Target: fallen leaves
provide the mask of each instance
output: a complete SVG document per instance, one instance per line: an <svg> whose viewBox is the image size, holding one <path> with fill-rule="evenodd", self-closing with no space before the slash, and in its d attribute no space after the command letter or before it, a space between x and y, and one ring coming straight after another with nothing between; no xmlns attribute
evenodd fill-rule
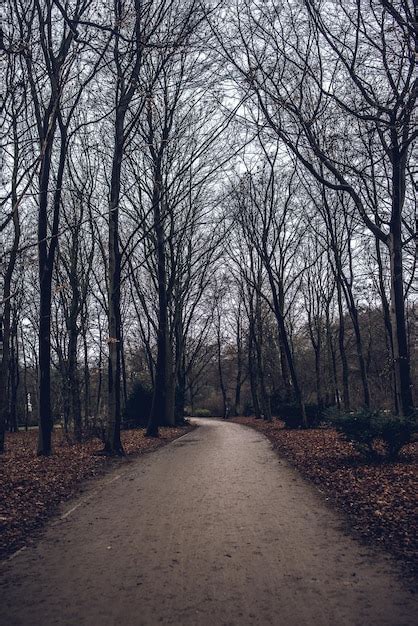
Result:
<svg viewBox="0 0 418 626"><path fill-rule="evenodd" d="M341 440L334 429L285 430L281 421L267 422L250 418L236 418L234 421L254 428L262 432L272 441L273 445L307 477L315 483L327 496L348 514L353 528L363 537L374 540L404 561L414 570L418 571L418 509L417 504L418 482L418 443L411 444L405 448L397 463L368 463L362 460L350 444Z"/></svg>
<svg viewBox="0 0 418 626"><path fill-rule="evenodd" d="M58 505L75 493L84 479L96 476L113 463L113 459L103 456L95 456L94 453L101 449L102 445L98 439L93 439L81 444L68 444L61 431L54 432L53 437L54 454L49 457L39 457L35 455L37 431L10 433L7 438L7 450L0 458L0 559L12 553L24 545L27 537L43 525L48 518L57 510ZM151 451L184 434L191 427L160 428L160 438L145 438L143 429L122 431L122 442L127 455Z"/></svg>

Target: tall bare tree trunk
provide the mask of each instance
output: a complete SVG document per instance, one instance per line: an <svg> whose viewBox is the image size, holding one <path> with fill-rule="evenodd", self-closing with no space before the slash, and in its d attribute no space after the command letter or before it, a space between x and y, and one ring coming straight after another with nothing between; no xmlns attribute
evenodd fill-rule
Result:
<svg viewBox="0 0 418 626"><path fill-rule="evenodd" d="M390 307L392 322L392 329L394 360L394 368L396 384L396 404L399 412L403 415L408 416L413 412L413 401L407 333L405 317L405 307L403 277L402 246L402 208L404 199L405 175L402 158L394 147L392 155L392 181L393 185L392 194L392 213L390 225L389 248L391 276L391 302ZM405 154L403 159L407 159Z"/></svg>
<svg viewBox="0 0 418 626"><path fill-rule="evenodd" d="M9 432L18 432L17 411L17 396L20 379L19 364L19 349L17 329L18 329L18 313L15 311L14 317L11 330L11 345L10 356L9 379L9 392L10 400L9 423Z"/></svg>
<svg viewBox="0 0 418 626"><path fill-rule="evenodd" d="M242 378L243 371L242 354L242 348L241 325L241 307L239 307L237 319L236 334L237 365L234 400L233 413L234 416L238 416L240 413L241 391L243 381Z"/></svg>
<svg viewBox="0 0 418 626"><path fill-rule="evenodd" d="M283 316L283 311L280 305L276 285L274 278L273 273L268 261L268 255L264 254L266 261L266 268L272 293L274 310L278 327L278 333L282 336L283 346L293 388L294 397L296 402L300 408L302 421L304 427L307 427L307 419L304 400L293 358L291 349Z"/></svg>
<svg viewBox="0 0 418 626"><path fill-rule="evenodd" d="M108 323L109 333L108 344L109 348L108 367L108 419L105 433L104 452L110 455L120 455L124 453L120 435L121 413L121 331L120 298L121 256L119 246L119 202L121 178L121 172L124 144L124 123L128 102L122 101L116 112L115 129L115 139L111 180L109 210L109 264L108 269L109 273L108 296Z"/></svg>
<svg viewBox="0 0 418 626"><path fill-rule="evenodd" d="M52 112L56 109L59 96L55 94L51 98L50 105L45 115L44 121L45 148L39 178L38 248L40 301L38 353L39 380L38 429L38 442L37 455L46 456L52 453L51 437L53 426L53 418L51 408L51 318L52 296L52 280L57 244L62 186L67 150L67 131L61 121L59 125L61 142L55 191L53 197L53 218L49 246L48 242L48 200L51 172L52 147L54 142L56 123L56 114Z"/></svg>
<svg viewBox="0 0 418 626"><path fill-rule="evenodd" d="M169 362L171 363L170 354L168 306L167 292L166 260L164 231L161 210L161 199L160 178L161 174L159 165L157 162L153 196L154 226L156 245L157 268L158 303L157 357L154 388L151 412L147 429L147 436L154 437L158 436L158 426L171 422L170 416L167 415Z"/></svg>
<svg viewBox="0 0 418 626"><path fill-rule="evenodd" d="M23 365L23 375L24 397L24 411L25 427L25 431L28 431L29 412L28 401L28 395L27 372L27 362L26 351L23 333L22 325L20 331L22 349Z"/></svg>
<svg viewBox="0 0 418 626"><path fill-rule="evenodd" d="M175 385L175 407L174 412L175 422L180 424L183 423L186 399L186 365L185 344L182 313L180 308L176 321L174 330L175 334L175 370L176 374Z"/></svg>
<svg viewBox="0 0 418 626"><path fill-rule="evenodd" d="M339 316L338 339L338 343L341 362L342 372L343 396L343 406L345 411L350 411L349 379L349 374L347 356L345 346L345 327L344 314L342 300L342 291L340 279L337 275L336 277L338 309Z"/></svg>
<svg viewBox="0 0 418 626"><path fill-rule="evenodd" d="M285 393L284 399L286 403L292 400L292 388L289 373L288 361L287 361L285 345L286 338L284 338L279 327L278 329L278 337L280 360L280 364L281 372ZM278 290L278 299L281 310L283 310L284 304L284 292L282 282L280 282Z"/></svg>
<svg viewBox="0 0 418 626"><path fill-rule="evenodd" d="M340 395L338 382L337 369L335 349L333 344L332 335L330 316L329 309L329 303L326 312L326 337L327 345L328 367L331 373L331 382L333 393L333 403L335 402L339 410L341 405L340 399Z"/></svg>
<svg viewBox="0 0 418 626"><path fill-rule="evenodd" d="M0 454L5 450L5 436L6 424L8 419L9 401L7 390L10 358L11 324L11 288L12 280L17 258L18 249L20 238L20 225L17 201L18 150L17 133L16 121L13 126L14 140L14 164L12 176L12 199L13 221L14 234L12 247L6 269L3 284L3 289L0 293Z"/></svg>
<svg viewBox="0 0 418 626"><path fill-rule="evenodd" d="M263 347L263 339L264 331L261 313L261 299L258 291L256 295L255 319L256 333L257 339L255 344L257 359L256 358L260 393L259 399L263 420L271 421L272 417L271 415L270 400L266 389L264 368ZM259 285L261 285L261 281L259 276Z"/></svg>
<svg viewBox="0 0 418 626"><path fill-rule="evenodd" d="M223 407L223 417L225 420L228 416L228 408L227 393L223 371L222 364L222 338L220 325L221 321L220 315L218 315L217 334L217 360L218 376L221 393L222 397Z"/></svg>
<svg viewBox="0 0 418 626"><path fill-rule="evenodd" d="M381 254L381 243L379 239L375 239L376 255L378 270L379 290L382 303L383 317L386 334L386 343L388 355L391 364L390 373L390 380L395 412L398 413L398 396L396 392L396 382L394 369L393 365L394 361L393 334L390 307L386 294L384 279L383 264Z"/></svg>
<svg viewBox="0 0 418 626"><path fill-rule="evenodd" d="M259 390L258 371L256 357L257 352L255 346L255 340L254 320L252 317L249 321L249 334L248 357L248 364L250 381L251 395L255 416L257 419L261 418L261 413L259 397Z"/></svg>
<svg viewBox="0 0 418 626"><path fill-rule="evenodd" d="M88 357L88 350L86 326L83 321L83 344L84 366L84 427L86 430L86 432L89 425L90 409L90 377Z"/></svg>

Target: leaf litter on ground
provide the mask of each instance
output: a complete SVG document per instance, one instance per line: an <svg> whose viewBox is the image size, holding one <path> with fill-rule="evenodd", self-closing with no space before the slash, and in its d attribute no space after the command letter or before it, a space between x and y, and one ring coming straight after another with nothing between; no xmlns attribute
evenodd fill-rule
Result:
<svg viewBox="0 0 418 626"><path fill-rule="evenodd" d="M7 434L6 452L0 456L0 560L5 558L25 545L32 534L44 525L48 518L56 512L60 504L76 493L84 480L99 475L114 464L114 459L96 454L103 446L99 439L94 438L81 443L71 443L60 429L53 432L53 454L48 457L36 457L37 430ZM160 438L146 438L144 430L140 429L122 431L122 442L126 455L132 455L154 450L188 432L191 426L171 428L160 428Z"/></svg>

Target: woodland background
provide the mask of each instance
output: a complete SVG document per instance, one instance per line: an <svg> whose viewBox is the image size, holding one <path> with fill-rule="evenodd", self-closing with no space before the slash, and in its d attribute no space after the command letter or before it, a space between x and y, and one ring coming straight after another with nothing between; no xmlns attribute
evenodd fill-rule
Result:
<svg viewBox="0 0 418 626"><path fill-rule="evenodd" d="M416 102L414 6L407 0L266 1L134 0L5 0L1 42L4 87L1 113L0 298L1 306L0 449L4 447L5 431L39 425L38 454L49 455L53 423L78 441L90 433L100 434L106 453L121 453L120 426L148 423L148 435L157 435L159 426L181 423L185 414L272 416L292 404L304 415L309 407L380 408L406 415L413 413L413 387L417 379L416 221Z"/></svg>

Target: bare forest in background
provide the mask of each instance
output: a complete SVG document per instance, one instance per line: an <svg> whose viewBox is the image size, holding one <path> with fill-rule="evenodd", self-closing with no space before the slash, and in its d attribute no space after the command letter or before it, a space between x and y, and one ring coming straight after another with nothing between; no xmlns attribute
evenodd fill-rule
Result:
<svg viewBox="0 0 418 626"><path fill-rule="evenodd" d="M412 414L418 373L417 231L416 25L413 0L291 0L258 2L253 0L4 0L0 42L2 82L0 188L0 452L7 446L7 431L39 426L38 455L50 455L54 423L76 441L98 433L106 454L123 454L120 432L124 426L145 425L148 436L157 436L159 427L181 424L185 415L254 415L268 420L290 406L297 408L306 427L311 410L383 409L406 417Z"/></svg>

